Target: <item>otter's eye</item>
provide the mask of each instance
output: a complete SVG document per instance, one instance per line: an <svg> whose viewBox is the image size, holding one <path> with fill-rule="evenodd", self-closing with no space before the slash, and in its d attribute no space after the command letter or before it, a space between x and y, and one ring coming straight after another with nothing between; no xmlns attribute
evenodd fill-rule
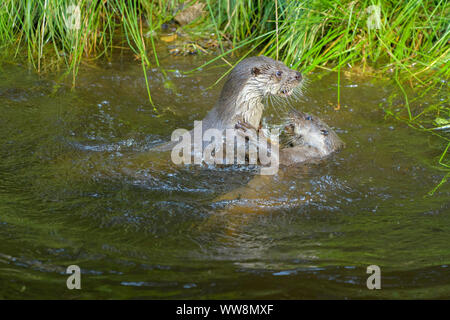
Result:
<svg viewBox="0 0 450 320"><path fill-rule="evenodd" d="M328 135L328 131L324 129L320 131L322 132L322 134L326 136Z"/></svg>
<svg viewBox="0 0 450 320"><path fill-rule="evenodd" d="M279 79L282 75L282 71L277 71L276 74L276 75Z"/></svg>

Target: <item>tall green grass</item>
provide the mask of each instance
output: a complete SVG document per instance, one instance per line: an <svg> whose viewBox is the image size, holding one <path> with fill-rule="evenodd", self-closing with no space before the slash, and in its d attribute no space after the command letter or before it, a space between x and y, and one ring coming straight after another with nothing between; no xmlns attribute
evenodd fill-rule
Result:
<svg viewBox="0 0 450 320"><path fill-rule="evenodd" d="M19 59L25 58L33 68L40 72L52 71L65 66L66 72L72 75L73 86L76 84L76 77L80 64L84 60L94 60L103 57L111 58L113 49L117 47L124 47L133 51L141 62L149 91L149 87L145 70L150 64L148 53L148 42L150 38L153 45L153 35L163 22L171 18L171 8L178 5L178 1L105 0L4 0L0 4L0 52L4 59L14 58ZM149 101L153 104L150 93L148 90Z"/></svg>
<svg viewBox="0 0 450 320"><path fill-rule="evenodd" d="M318 67L326 67L336 71L340 66L360 65L363 71L370 66L377 65L377 71L382 75L394 68L406 73L411 78L420 83L426 83L434 75L449 76L449 67L447 63L450 53L448 42L450 38L450 7L448 1L413 0L407 1L366 0L362 1L338 0L317 0L303 1L283 0L273 1L217 0L214 9L215 23L223 36L231 39L236 44L242 41L251 39L276 28L278 32L268 36L264 45L260 52L280 59L296 68L301 67L306 73ZM379 11L380 24L376 26L370 23L377 15ZM425 73L432 70L431 74Z"/></svg>
<svg viewBox="0 0 450 320"><path fill-rule="evenodd" d="M306 72L319 68L327 68L335 71L345 66L358 66L358 70L374 72L374 66L380 76L391 74L395 77L405 75L413 81L422 84L428 84L438 77L443 78L449 75L450 6L446 0L413 0L407 1L369 0L361 1L339 0L277 0L273 1L257 0L203 0L206 4L207 17L196 27L209 34L212 30L219 35L218 40L229 39L235 48L244 43L252 45L259 44L256 52L277 58L296 68L300 68ZM154 37L162 23L172 18L182 0L107 0L4 0L0 5L0 47L5 50L13 50L15 55L25 52L28 60L40 72L53 62L63 60L75 74L81 59L93 59L110 55L115 46L124 45L133 51L145 66L149 65L148 53L156 54ZM69 8L74 5L79 6L80 20L79 28L68 28L67 18L74 14ZM376 29L367 25L379 11L380 24Z"/></svg>

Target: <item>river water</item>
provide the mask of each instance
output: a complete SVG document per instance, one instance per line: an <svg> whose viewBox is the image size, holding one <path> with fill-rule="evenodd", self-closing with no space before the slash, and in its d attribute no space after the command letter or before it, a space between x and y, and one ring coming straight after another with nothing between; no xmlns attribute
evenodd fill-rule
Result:
<svg viewBox="0 0 450 320"><path fill-rule="evenodd" d="M405 106L401 92L389 82L369 78L343 77L341 87L341 110L335 110L337 76L333 73L311 74L304 99L290 102L294 107L320 117L333 127L346 144L344 149L322 163L281 169L279 176L262 179L254 169L174 166L165 155L146 155L151 147L169 139L176 128L192 128L194 120L202 119L219 95L221 84L209 88L227 68L221 65L188 75L181 73L205 62L203 57L160 57L167 77L158 69L148 69L150 87L158 114L148 101L144 77L139 63L128 58L116 59L111 63L82 66L75 89L55 75L38 76L21 65L2 64L0 75L0 298L74 299L79 298L222 299L377 298L450 298L450 187L446 183L432 196L426 196L444 176L437 163L445 143L435 136L409 128L406 124L385 117L384 108L399 109ZM81 267L81 290L67 290L65 270L70 264ZM370 264L381 267L381 290L369 290L366 284ZM416 99L411 105L412 109L444 102L445 92ZM284 108L269 106L265 113L265 123L279 122Z"/></svg>

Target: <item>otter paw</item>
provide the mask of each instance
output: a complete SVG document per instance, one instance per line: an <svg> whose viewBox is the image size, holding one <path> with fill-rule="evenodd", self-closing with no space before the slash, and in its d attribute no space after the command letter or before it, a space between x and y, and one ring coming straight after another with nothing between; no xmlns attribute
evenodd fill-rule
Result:
<svg viewBox="0 0 450 320"><path fill-rule="evenodd" d="M240 119L235 125L235 129L241 130L245 132L248 130L255 130L253 131L258 132L258 130L250 124L244 121L240 121Z"/></svg>

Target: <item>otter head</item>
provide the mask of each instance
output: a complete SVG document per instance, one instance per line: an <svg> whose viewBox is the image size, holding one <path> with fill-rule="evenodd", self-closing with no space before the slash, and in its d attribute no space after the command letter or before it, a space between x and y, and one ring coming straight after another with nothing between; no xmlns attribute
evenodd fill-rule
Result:
<svg viewBox="0 0 450 320"><path fill-rule="evenodd" d="M280 62L264 56L258 56L245 59L238 63L230 73L227 80L224 85L219 99L216 104L216 108L210 115L215 123L219 122L223 126L234 127L236 120L239 119L250 124L256 128L260 125L262 115L264 107L262 101L264 97L273 96L271 95L286 97L294 93L294 89L301 86L302 82L302 75L298 72L290 69Z"/></svg>
<svg viewBox="0 0 450 320"><path fill-rule="evenodd" d="M248 83L253 87L258 89L263 96L272 95L284 97L290 96L297 87L301 86L303 78L302 74L300 72L290 69L283 63L264 56L256 57L255 64L250 70L251 76Z"/></svg>
<svg viewBox="0 0 450 320"><path fill-rule="evenodd" d="M344 144L334 131L319 118L293 109L289 114L287 119L287 123L285 126L285 132L288 138L288 143L289 147L293 147L302 145L311 147L317 149L321 156L325 156L340 149Z"/></svg>
<svg viewBox="0 0 450 320"><path fill-rule="evenodd" d="M300 72L290 69L281 62L264 56L256 56L242 60L231 72L222 92L222 98L226 99L228 97L235 95L247 96L253 98L257 97L261 98L270 95L286 97L292 94L294 89L301 86L303 78Z"/></svg>

